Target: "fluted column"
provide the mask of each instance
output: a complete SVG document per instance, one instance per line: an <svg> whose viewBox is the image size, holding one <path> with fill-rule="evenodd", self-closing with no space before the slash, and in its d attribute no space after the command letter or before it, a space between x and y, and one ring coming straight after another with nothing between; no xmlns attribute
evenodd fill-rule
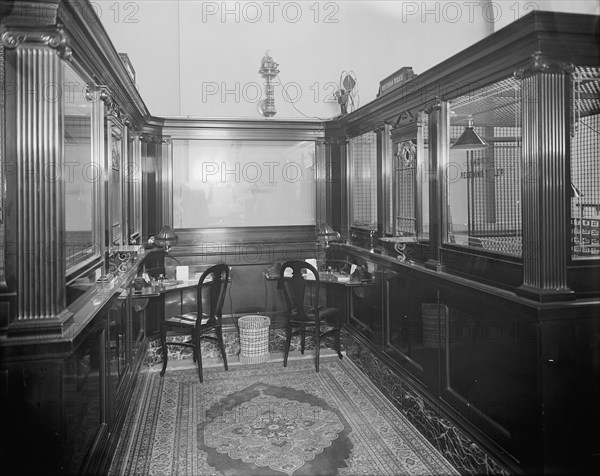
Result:
<svg viewBox="0 0 600 476"><path fill-rule="evenodd" d="M436 271L442 271L446 266L442 263L441 246L447 233L446 188L445 174L448 158L449 143L448 132L448 109L447 102L437 101L424 110L428 114L429 158L429 198L430 232L429 236L430 258L426 261L425 266Z"/></svg>
<svg viewBox="0 0 600 476"><path fill-rule="evenodd" d="M7 186L13 207L7 219L7 235L11 243L7 264L11 287L16 295L11 305L9 331L28 333L60 333L64 324L72 315L66 310L65 265L63 253L65 221L64 212L64 194L62 177L64 135L62 105L63 65L59 53L67 52L61 30L47 33L37 32L33 35L4 33L2 39L11 68L9 81L12 88L7 98L7 126L10 121L10 133L15 138L7 143L7 163L10 167L12 180Z"/></svg>
<svg viewBox="0 0 600 476"><path fill-rule="evenodd" d="M552 62L536 52L529 67L517 71L514 75L522 81L522 168L523 274L523 283L518 292L523 295L542 302L570 299L574 297L567 284L567 261L569 248L568 231L568 154L570 145L568 127L569 87L569 73L572 68L569 64Z"/></svg>

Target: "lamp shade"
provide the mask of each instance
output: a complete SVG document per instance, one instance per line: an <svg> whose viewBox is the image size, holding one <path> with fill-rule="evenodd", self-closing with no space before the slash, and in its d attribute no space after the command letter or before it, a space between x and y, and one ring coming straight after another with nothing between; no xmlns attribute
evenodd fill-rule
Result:
<svg viewBox="0 0 600 476"><path fill-rule="evenodd" d="M324 244L325 248L329 248L329 241L339 240L341 237L340 233L336 232L328 223L324 222L319 226L317 235L320 242Z"/></svg>
<svg viewBox="0 0 600 476"><path fill-rule="evenodd" d="M166 248L168 250L172 246L177 244L178 240L178 236L174 232L172 228L168 225L164 225L159 232L154 238L154 242L157 246Z"/></svg>
<svg viewBox="0 0 600 476"><path fill-rule="evenodd" d="M322 222L319 228L318 235L320 237L325 237L329 239L338 239L340 238L340 234L338 232L334 231L332 227L328 223Z"/></svg>
<svg viewBox="0 0 600 476"><path fill-rule="evenodd" d="M469 123L459 138L454 143L451 148L459 150L476 150L485 149L489 147L488 143L480 137L474 129L471 120L469 120Z"/></svg>

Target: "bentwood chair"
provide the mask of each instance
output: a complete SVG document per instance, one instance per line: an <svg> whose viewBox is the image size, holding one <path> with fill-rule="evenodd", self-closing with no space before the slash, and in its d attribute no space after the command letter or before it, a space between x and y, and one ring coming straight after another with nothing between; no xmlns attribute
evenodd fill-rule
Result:
<svg viewBox="0 0 600 476"><path fill-rule="evenodd" d="M193 349L193 360L198 362L199 378L203 383L201 347L200 343L202 338L218 341L225 369L228 370L227 361L222 332L222 311L229 279L229 267L225 264L217 264L204 271L199 280L197 287L197 311L170 317L166 319L161 326L161 340L163 359L163 366L160 375L164 376L167 367L168 355L168 346L178 346L189 347ZM190 340L182 342L167 340L170 336L191 336Z"/></svg>
<svg viewBox="0 0 600 476"><path fill-rule="evenodd" d="M340 347L341 316L338 309L319 306L320 282L318 271L306 261L288 261L283 264L280 271L278 287L283 290L287 308L288 319L286 329L286 339L284 353L284 367L287 367L287 363L292 335L300 331L301 339L301 353L304 354L306 337L307 332L315 334L316 371L319 372L319 363L320 345L322 338L330 334L334 334L336 348L339 358L343 358ZM302 271L311 272L314 277L314 292L312 296L314 305L305 305L305 297L306 284ZM286 276L285 270L289 268L293 271L291 277Z"/></svg>

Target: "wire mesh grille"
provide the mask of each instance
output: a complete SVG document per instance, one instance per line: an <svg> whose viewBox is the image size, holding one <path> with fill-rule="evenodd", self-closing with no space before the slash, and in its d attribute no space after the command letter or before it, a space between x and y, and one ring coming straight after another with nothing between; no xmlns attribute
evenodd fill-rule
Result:
<svg viewBox="0 0 600 476"><path fill-rule="evenodd" d="M452 143L463 133L465 125L473 121L475 131L490 144L489 148L481 150L451 150L451 162L448 175L449 227L449 242L497 253L518 256L522 255L521 177L520 84L513 77L451 101L450 135Z"/></svg>
<svg viewBox="0 0 600 476"><path fill-rule="evenodd" d="M376 181L377 173L377 164L376 160L377 150L376 134L373 132L369 132L350 139L349 143L350 147L351 167L351 187L352 195L351 199L352 211L351 219L352 226L371 230L377 228L377 185Z"/></svg>
<svg viewBox="0 0 600 476"><path fill-rule="evenodd" d="M573 259L579 259L600 258L600 163L598 156L600 145L600 68L577 67L573 75L572 87L573 91L573 116L571 146L571 254Z"/></svg>

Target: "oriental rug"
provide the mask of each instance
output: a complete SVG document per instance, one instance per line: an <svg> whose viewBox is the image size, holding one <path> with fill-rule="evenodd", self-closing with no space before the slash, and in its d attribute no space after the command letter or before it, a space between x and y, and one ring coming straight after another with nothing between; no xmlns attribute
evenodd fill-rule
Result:
<svg viewBox="0 0 600 476"><path fill-rule="evenodd" d="M278 475L301 476L324 475L380 475L459 474L347 358L340 360L334 356L321 358L320 372L316 374L313 359L292 361L284 368L281 362L232 366L225 372L222 367L204 368L204 383L199 382L196 368L168 371L163 378L152 370L141 383L126 419L110 471L110 475Z"/></svg>

